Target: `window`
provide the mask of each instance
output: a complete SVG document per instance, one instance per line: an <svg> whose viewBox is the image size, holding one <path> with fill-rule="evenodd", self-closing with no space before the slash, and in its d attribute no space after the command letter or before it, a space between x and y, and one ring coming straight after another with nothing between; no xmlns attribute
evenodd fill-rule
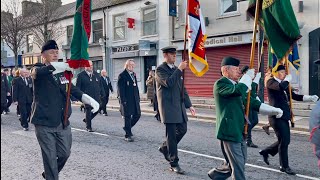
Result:
<svg viewBox="0 0 320 180"><path fill-rule="evenodd" d="M152 35L158 34L157 33L157 14L156 7L154 7L152 8L145 9L141 12L143 13L142 18L143 18L142 20L143 36Z"/></svg>
<svg viewBox="0 0 320 180"><path fill-rule="evenodd" d="M100 38L104 37L103 36L103 26L102 19L97 20L93 21L92 20L93 32L93 43L98 43Z"/></svg>
<svg viewBox="0 0 320 180"><path fill-rule="evenodd" d="M238 5L237 0L220 0L220 14L221 16L226 15L233 14L238 12Z"/></svg>
<svg viewBox="0 0 320 180"><path fill-rule="evenodd" d="M27 52L32 52L33 50L33 35L27 35Z"/></svg>
<svg viewBox="0 0 320 180"><path fill-rule="evenodd" d="M69 25L68 27L67 25L67 45L70 45L72 40L73 30L73 25Z"/></svg>
<svg viewBox="0 0 320 180"><path fill-rule="evenodd" d="M114 16L113 22L114 32L113 30L114 37L115 42L117 40L124 40L126 36L125 31L125 18L124 14L120 14L122 15L118 15Z"/></svg>

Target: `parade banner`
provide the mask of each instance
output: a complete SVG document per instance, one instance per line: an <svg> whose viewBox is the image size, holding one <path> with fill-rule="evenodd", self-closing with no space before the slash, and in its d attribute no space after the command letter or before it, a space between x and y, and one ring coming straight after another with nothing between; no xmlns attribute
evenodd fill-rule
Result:
<svg viewBox="0 0 320 180"><path fill-rule="evenodd" d="M282 59L291 48L294 43L301 37L300 32L298 25L290 0L262 0L261 8L260 21L265 31L267 37L274 51L274 53L278 59ZM254 16L255 10L256 0L249 0L249 6L247 11L249 15Z"/></svg>
<svg viewBox="0 0 320 180"><path fill-rule="evenodd" d="M200 7L200 4L198 0L189 0L188 3L188 7L187 11L188 15L188 45L189 63L189 67L194 74L199 77L203 76L209 69L209 66L207 62L205 52L205 48L204 46L207 36L206 36L204 19L203 18Z"/></svg>
<svg viewBox="0 0 320 180"><path fill-rule="evenodd" d="M77 0L76 5L76 11L74 17L74 24L73 33L70 50L71 48L71 57L69 61L68 59L68 63L71 68L88 67L89 65L88 58L89 60L88 47L88 41L90 37L91 29L91 0Z"/></svg>

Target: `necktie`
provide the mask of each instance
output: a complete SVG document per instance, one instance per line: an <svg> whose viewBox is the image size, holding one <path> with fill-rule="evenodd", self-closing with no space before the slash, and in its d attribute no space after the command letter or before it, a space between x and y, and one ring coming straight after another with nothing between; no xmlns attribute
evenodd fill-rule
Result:
<svg viewBox="0 0 320 180"><path fill-rule="evenodd" d="M130 73L132 79L134 82L134 77L133 73Z"/></svg>
<svg viewBox="0 0 320 180"><path fill-rule="evenodd" d="M26 78L23 78L24 82L25 82L26 86L28 86L28 82Z"/></svg>

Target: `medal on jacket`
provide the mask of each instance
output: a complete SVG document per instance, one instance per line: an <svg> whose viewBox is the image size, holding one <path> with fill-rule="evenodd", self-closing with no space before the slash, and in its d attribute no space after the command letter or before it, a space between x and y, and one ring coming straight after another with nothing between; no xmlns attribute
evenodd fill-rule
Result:
<svg viewBox="0 0 320 180"><path fill-rule="evenodd" d="M133 86L136 86L136 83L134 81Z"/></svg>

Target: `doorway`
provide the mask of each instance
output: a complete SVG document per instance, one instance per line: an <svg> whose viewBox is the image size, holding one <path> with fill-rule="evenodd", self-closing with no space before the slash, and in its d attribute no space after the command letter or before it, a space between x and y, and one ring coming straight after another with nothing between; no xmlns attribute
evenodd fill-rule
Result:
<svg viewBox="0 0 320 180"><path fill-rule="evenodd" d="M157 64L157 56L145 56L144 59L144 78L145 76L144 83L144 93L146 93L147 89L146 83L145 83L149 75L149 72L152 68L152 66L156 66Z"/></svg>

